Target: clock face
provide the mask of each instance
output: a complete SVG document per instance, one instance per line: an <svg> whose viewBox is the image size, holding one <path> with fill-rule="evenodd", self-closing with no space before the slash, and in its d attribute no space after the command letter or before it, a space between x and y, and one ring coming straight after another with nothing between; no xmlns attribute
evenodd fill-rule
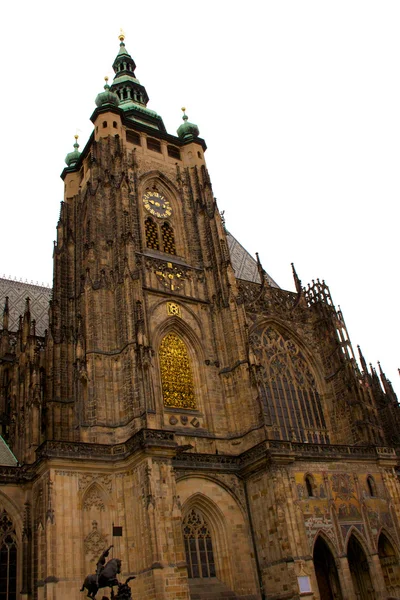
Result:
<svg viewBox="0 0 400 600"><path fill-rule="evenodd" d="M172 213L172 209L170 203L163 195L156 191L152 191L144 194L143 199L143 203L147 211L154 216L160 218L170 217Z"/></svg>

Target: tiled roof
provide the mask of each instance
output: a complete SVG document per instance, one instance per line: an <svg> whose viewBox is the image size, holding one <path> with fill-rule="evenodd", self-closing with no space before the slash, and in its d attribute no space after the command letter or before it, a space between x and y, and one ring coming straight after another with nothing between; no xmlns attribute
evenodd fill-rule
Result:
<svg viewBox="0 0 400 600"><path fill-rule="evenodd" d="M234 237L227 231L227 238L231 259L233 269L237 278L245 280L259 283L260 279L256 261ZM270 285L274 287L279 287L275 281L267 274L266 275Z"/></svg>
<svg viewBox="0 0 400 600"><path fill-rule="evenodd" d="M25 283L20 281L4 279L0 278L0 328L3 326L1 320L6 297L9 297L9 331L16 331L18 327L19 316L24 314L26 298L30 297L30 305L31 319L36 319L36 334L43 337L46 328L48 327L48 313L49 301L51 297L52 289L47 287Z"/></svg>
<svg viewBox="0 0 400 600"><path fill-rule="evenodd" d="M4 439L0 436L0 466L17 466L18 462L17 460L9 448Z"/></svg>

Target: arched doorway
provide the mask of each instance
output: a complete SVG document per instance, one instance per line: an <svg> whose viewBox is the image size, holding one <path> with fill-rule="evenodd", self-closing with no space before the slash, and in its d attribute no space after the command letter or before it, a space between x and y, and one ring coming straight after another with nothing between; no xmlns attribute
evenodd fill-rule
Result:
<svg viewBox="0 0 400 600"><path fill-rule="evenodd" d="M314 567L318 585L319 592L321 600L342 600L342 596L337 569L334 558L328 546L320 535L315 542L313 555Z"/></svg>
<svg viewBox="0 0 400 600"><path fill-rule="evenodd" d="M355 536L351 535L348 543L347 552L348 561L357 600L375 600L375 595L369 570L368 560L364 551L361 545Z"/></svg>
<svg viewBox="0 0 400 600"><path fill-rule="evenodd" d="M387 591L388 594L392 596L400 596L400 567L398 558L392 544L383 532L380 534L378 545L378 553Z"/></svg>

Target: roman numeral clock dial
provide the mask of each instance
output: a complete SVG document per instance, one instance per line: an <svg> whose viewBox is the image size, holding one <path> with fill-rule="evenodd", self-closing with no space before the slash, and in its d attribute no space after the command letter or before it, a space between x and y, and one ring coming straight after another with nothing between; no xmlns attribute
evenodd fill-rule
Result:
<svg viewBox="0 0 400 600"><path fill-rule="evenodd" d="M143 203L145 208L149 213L158 218L167 218L171 216L172 212L172 208L169 201L161 194L158 192L146 192L143 197Z"/></svg>

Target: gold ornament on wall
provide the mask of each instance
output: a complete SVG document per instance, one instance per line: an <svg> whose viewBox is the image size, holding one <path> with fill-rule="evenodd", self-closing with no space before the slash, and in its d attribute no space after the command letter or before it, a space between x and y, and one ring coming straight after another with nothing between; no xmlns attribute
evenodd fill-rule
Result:
<svg viewBox="0 0 400 600"><path fill-rule="evenodd" d="M173 302L167 302L167 314L170 316L176 316L181 317L181 309L179 305L177 303Z"/></svg>
<svg viewBox="0 0 400 600"><path fill-rule="evenodd" d="M196 409L196 403L194 391L194 385L190 360L185 343L175 333L169 333L162 340L159 353L163 397L165 406L170 407L188 409Z"/></svg>

